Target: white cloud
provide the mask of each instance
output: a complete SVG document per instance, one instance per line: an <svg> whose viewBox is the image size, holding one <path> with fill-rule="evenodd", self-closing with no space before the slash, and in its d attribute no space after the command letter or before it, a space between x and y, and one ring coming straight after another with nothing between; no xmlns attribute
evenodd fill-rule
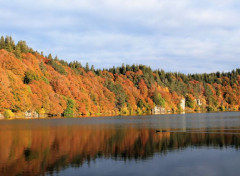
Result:
<svg viewBox="0 0 240 176"><path fill-rule="evenodd" d="M239 58L240 34L240 13L239 9L240 3L236 0L214 0L210 1L206 0L199 1L195 0L170 0L166 1L162 0L133 0L129 1L125 0L71 0L67 1L63 0L45 0L33 2L29 0L14 0L10 3L7 1L0 1L0 32L4 35L12 35L17 40L26 40L33 48L46 53L50 52L58 55L61 59L76 60L81 58L82 62L88 62L98 67L107 67L124 63L133 63L150 65L154 68L162 68L173 71L192 72L208 72L220 70L230 70L240 66L238 63Z"/></svg>

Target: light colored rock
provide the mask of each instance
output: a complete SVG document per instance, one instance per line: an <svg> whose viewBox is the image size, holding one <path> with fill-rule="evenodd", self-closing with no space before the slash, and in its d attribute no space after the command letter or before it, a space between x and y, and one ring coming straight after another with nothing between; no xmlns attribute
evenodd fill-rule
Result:
<svg viewBox="0 0 240 176"><path fill-rule="evenodd" d="M202 103L200 99L196 99L196 102L199 107L200 105L201 107Z"/></svg>
<svg viewBox="0 0 240 176"><path fill-rule="evenodd" d="M152 110L152 114L158 114L165 113L166 112L165 108L159 106L155 106Z"/></svg>
<svg viewBox="0 0 240 176"><path fill-rule="evenodd" d="M4 119L4 117L0 112L0 119Z"/></svg>
<svg viewBox="0 0 240 176"><path fill-rule="evenodd" d="M24 114L26 118L38 118L39 116L39 114L35 111L26 111Z"/></svg>
<svg viewBox="0 0 240 176"><path fill-rule="evenodd" d="M39 115L36 111L32 111L32 117L34 118L38 118L39 116Z"/></svg>
<svg viewBox="0 0 240 176"><path fill-rule="evenodd" d="M180 104L181 110L183 110L184 112L185 108L185 98L183 98L180 100Z"/></svg>

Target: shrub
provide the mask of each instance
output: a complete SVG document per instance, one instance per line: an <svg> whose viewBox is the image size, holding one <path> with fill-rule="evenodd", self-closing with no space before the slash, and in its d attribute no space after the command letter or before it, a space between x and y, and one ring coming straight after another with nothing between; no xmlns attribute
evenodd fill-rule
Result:
<svg viewBox="0 0 240 176"><path fill-rule="evenodd" d="M10 110L8 109L4 111L4 117L8 119L9 118L14 117L14 113Z"/></svg>
<svg viewBox="0 0 240 176"><path fill-rule="evenodd" d="M70 99L68 99L67 104L67 108L64 110L63 115L66 117L72 117L75 109L75 104L74 100Z"/></svg>
<svg viewBox="0 0 240 176"><path fill-rule="evenodd" d="M39 80L39 76L37 74L30 70L30 71L25 72L25 75L23 80L24 84L29 84L34 80Z"/></svg>
<svg viewBox="0 0 240 176"><path fill-rule="evenodd" d="M56 70L56 71L63 75L67 75L67 73L62 65L57 63L56 61L52 60L48 63Z"/></svg>
<svg viewBox="0 0 240 176"><path fill-rule="evenodd" d="M160 93L155 92L153 98L153 102L158 106L166 107L165 106L165 100L162 98Z"/></svg>

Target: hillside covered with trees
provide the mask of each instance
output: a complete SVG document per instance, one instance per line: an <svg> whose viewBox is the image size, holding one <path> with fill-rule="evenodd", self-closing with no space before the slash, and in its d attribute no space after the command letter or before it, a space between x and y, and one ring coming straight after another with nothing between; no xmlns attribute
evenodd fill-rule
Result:
<svg viewBox="0 0 240 176"><path fill-rule="evenodd" d="M76 61L69 63L56 57L53 58L51 54L47 56L34 50L28 46L25 41L19 41L16 45L11 37L7 36L0 39L0 114L6 117L21 116L21 113L29 111L35 112L39 114L46 114L67 116L80 115L92 115L107 114L111 115L124 114L136 114L149 113L155 106L159 106L171 112L178 112L183 110L180 105L181 99L186 99L186 111L192 111L205 110L212 111L239 110L240 104L240 69L233 70L232 72L219 72L207 74L187 74L166 72L162 70L153 70L149 67L144 65L124 65L107 69L97 69L87 64L83 66L80 62ZM197 100L201 102L200 105Z"/></svg>

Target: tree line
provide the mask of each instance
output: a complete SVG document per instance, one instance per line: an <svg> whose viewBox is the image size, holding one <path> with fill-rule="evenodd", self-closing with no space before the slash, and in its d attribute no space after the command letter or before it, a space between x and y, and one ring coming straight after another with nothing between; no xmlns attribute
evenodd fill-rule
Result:
<svg viewBox="0 0 240 176"><path fill-rule="evenodd" d="M69 116L76 114L86 115L95 114L116 114L149 113L155 106L159 106L169 111L182 111L180 104L182 99L186 99L186 110L190 111L207 110L239 110L240 102L240 84L240 69L236 69L229 72L223 72L195 74L185 74L177 72L166 72L161 69L153 70L148 66L139 64L127 65L123 64L118 67L114 67L106 69L95 69L94 66L87 63L83 66L80 61L67 62L58 58L57 56L53 57L52 54L45 55L41 52L35 51L27 45L25 41L19 41L16 45L11 36L1 37L0 42L1 56L0 57L2 74L0 76L1 85L0 90L0 113L11 112L15 113L32 110L51 114L59 114Z"/></svg>

